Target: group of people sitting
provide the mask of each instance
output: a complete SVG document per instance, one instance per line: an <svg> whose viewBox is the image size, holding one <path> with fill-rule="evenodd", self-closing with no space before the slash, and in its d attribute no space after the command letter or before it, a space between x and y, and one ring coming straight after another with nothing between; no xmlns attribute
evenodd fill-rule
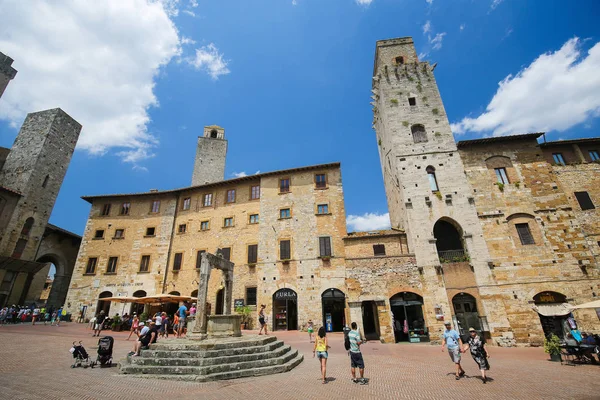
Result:
<svg viewBox="0 0 600 400"><path fill-rule="evenodd" d="M565 335L564 343L567 347L567 353L571 353L574 355L579 355L575 353L580 353L582 361L589 362L596 364L600 361L600 336L585 332L580 332L577 330L573 330ZM573 350L577 347L584 350Z"/></svg>

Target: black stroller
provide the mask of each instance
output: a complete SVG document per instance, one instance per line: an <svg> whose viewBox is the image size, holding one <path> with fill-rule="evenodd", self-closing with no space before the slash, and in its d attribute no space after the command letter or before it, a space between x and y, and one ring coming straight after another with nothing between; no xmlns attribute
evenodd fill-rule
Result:
<svg viewBox="0 0 600 400"><path fill-rule="evenodd" d="M94 362L90 360L87 352L83 346L80 340L77 345L75 341L70 351L74 359L74 363L72 364L71 368L76 368L74 367L82 366L85 368L94 366Z"/></svg>
<svg viewBox="0 0 600 400"><path fill-rule="evenodd" d="M112 359L114 339L110 336L106 336L98 339L97 361L101 367L112 367Z"/></svg>

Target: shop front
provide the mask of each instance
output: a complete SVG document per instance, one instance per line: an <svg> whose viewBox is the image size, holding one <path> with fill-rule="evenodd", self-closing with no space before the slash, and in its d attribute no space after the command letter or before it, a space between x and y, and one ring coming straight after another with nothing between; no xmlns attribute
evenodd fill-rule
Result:
<svg viewBox="0 0 600 400"><path fill-rule="evenodd" d="M423 311L423 298L417 294L410 292L400 292L390 298L390 306L393 316L393 324L395 339L396 342L405 342L416 343L429 341L429 333L425 323Z"/></svg>
<svg viewBox="0 0 600 400"><path fill-rule="evenodd" d="M297 315L297 293L293 290L286 287L275 292L272 297L273 305L273 324L272 331L283 330L298 330Z"/></svg>
<svg viewBox="0 0 600 400"><path fill-rule="evenodd" d="M327 332L341 332L345 325L345 294L341 291L331 287L322 293L322 306L323 326L325 326Z"/></svg>
<svg viewBox="0 0 600 400"><path fill-rule="evenodd" d="M137 314L139 317L144 311L144 304L134 303L132 303L130 309L130 315ZM133 293L133 297L139 298L143 297L146 297L147 295L146 291L142 290L139 290Z"/></svg>
<svg viewBox="0 0 600 400"><path fill-rule="evenodd" d="M533 297L534 303L533 309L538 313L545 337L552 333L561 338L562 340L569 331L576 328L574 320L571 316L572 306L566 302L566 296L560 293L548 291L539 293Z"/></svg>

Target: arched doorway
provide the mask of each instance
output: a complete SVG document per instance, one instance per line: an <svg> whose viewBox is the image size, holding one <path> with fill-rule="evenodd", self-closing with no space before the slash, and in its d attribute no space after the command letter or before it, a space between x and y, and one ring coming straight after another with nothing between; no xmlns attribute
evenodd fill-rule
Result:
<svg viewBox="0 0 600 400"><path fill-rule="evenodd" d="M462 262L468 260L462 239L460 227L454 226L456 225L442 218L435 223L433 230L434 237L436 238L436 246L439 258L441 263Z"/></svg>
<svg viewBox="0 0 600 400"><path fill-rule="evenodd" d="M219 289L216 296L216 301L215 314L218 315L222 315L224 312L224 296L225 294L224 289Z"/></svg>
<svg viewBox="0 0 600 400"><path fill-rule="evenodd" d="M408 342L415 343L429 341L429 334L425 323L423 311L423 298L418 294L410 292L402 292L396 294L390 298L390 306L393 316L393 325L396 342Z"/></svg>
<svg viewBox="0 0 600 400"><path fill-rule="evenodd" d="M104 298L108 298L113 296L112 292L108 291L105 291L99 294L96 310L96 313L98 313L102 310L104 310L106 316L110 315L109 314L111 303L110 301L105 301L101 300Z"/></svg>
<svg viewBox="0 0 600 400"><path fill-rule="evenodd" d="M273 325L272 330L297 330L297 293L293 290L286 287L275 292L272 297L273 303Z"/></svg>
<svg viewBox="0 0 600 400"><path fill-rule="evenodd" d="M65 272L65 266L66 262L62 258L55 254L44 254L35 261L50 264L50 268L46 274L46 268L42 269L45 276L39 278L44 280L44 291L42 292L45 299L46 306L57 308L64 305L71 276ZM41 296L39 300L44 300Z"/></svg>
<svg viewBox="0 0 600 400"><path fill-rule="evenodd" d="M538 313L545 337L553 333L562 339L570 330L574 329L567 320L571 314L571 309L566 300L566 296L561 293L550 291L537 293L533 298L534 302L534 310Z"/></svg>
<svg viewBox="0 0 600 400"><path fill-rule="evenodd" d="M326 289L322 294L322 308L323 324L328 332L338 332L342 331L345 325L345 294L341 291L334 288Z"/></svg>
<svg viewBox="0 0 600 400"><path fill-rule="evenodd" d="M163 305L163 309L169 316L173 317L177 311L179 307L179 303L177 302L170 302ZM169 295L180 296L180 292L176 291L172 291L168 293Z"/></svg>
<svg viewBox="0 0 600 400"><path fill-rule="evenodd" d="M130 315L137 314L139 317L144 311L144 304L132 303L130 309ZM137 298L146 297L147 295L146 291L142 290L137 290L139 291L134 292L132 296Z"/></svg>
<svg viewBox="0 0 600 400"><path fill-rule="evenodd" d="M453 297L452 301L458 326L459 333L464 336L468 334L468 329L472 327L480 333L482 328L478 312L476 299L472 295L465 293L459 293Z"/></svg>

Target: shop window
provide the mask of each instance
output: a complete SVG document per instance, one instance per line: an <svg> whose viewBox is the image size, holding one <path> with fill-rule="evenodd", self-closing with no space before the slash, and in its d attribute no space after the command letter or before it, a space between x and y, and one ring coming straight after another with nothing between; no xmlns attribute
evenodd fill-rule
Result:
<svg viewBox="0 0 600 400"><path fill-rule="evenodd" d="M563 156L562 153L554 153L552 154L555 164L560 165L565 165L565 161Z"/></svg>
<svg viewBox="0 0 600 400"><path fill-rule="evenodd" d="M230 261L231 257L231 248L229 247L225 247L227 248L222 248L221 251L222 257L226 260Z"/></svg>
<svg viewBox="0 0 600 400"><path fill-rule="evenodd" d="M408 99L410 107L411 106L416 106L416 98L414 97L409 97Z"/></svg>
<svg viewBox="0 0 600 400"><path fill-rule="evenodd" d="M257 262L257 255L258 245L256 244L251 244L253 245L248 245L248 264L256 264Z"/></svg>
<svg viewBox="0 0 600 400"><path fill-rule="evenodd" d="M586 210L595 209L595 207L588 193L588 192L583 191L581 192L575 192L574 194L582 210Z"/></svg>
<svg viewBox="0 0 600 400"><path fill-rule="evenodd" d="M123 239L124 237L124 229L117 229L116 228L114 238L112 239Z"/></svg>
<svg viewBox="0 0 600 400"><path fill-rule="evenodd" d="M590 159L593 161L600 161L600 156L598 151L596 150L590 150L589 153Z"/></svg>
<svg viewBox="0 0 600 400"><path fill-rule="evenodd" d="M234 203L236 200L236 191L235 189L231 189L226 191L226 203Z"/></svg>
<svg viewBox="0 0 600 400"><path fill-rule="evenodd" d="M126 203L122 203L120 211L120 215L129 215L130 211L131 204L128 202L124 202Z"/></svg>
<svg viewBox="0 0 600 400"><path fill-rule="evenodd" d="M155 227L149 227L147 228L146 229L146 236L155 236Z"/></svg>
<svg viewBox="0 0 600 400"><path fill-rule="evenodd" d="M436 192L440 190L438 186L435 172L435 168L432 166L428 166L426 169L430 186L432 192Z"/></svg>
<svg viewBox="0 0 600 400"><path fill-rule="evenodd" d="M191 199L190 197L183 199L182 209L185 210L189 210L191 206Z"/></svg>
<svg viewBox="0 0 600 400"><path fill-rule="evenodd" d="M94 239L102 239L104 236L104 230L96 230L94 235Z"/></svg>
<svg viewBox="0 0 600 400"><path fill-rule="evenodd" d="M287 260L291 259L291 257L290 240L281 240L280 243L280 260Z"/></svg>
<svg viewBox="0 0 600 400"><path fill-rule="evenodd" d="M317 213L322 215L325 214L329 214L328 204L321 204L317 206Z"/></svg>
<svg viewBox="0 0 600 400"><path fill-rule="evenodd" d="M226 217L228 218L224 218L224 227L232 227L234 226L234 222L233 217Z"/></svg>
<svg viewBox="0 0 600 400"><path fill-rule="evenodd" d="M251 200L255 200L260 199L260 186L258 185L251 187Z"/></svg>
<svg viewBox="0 0 600 400"><path fill-rule="evenodd" d="M255 287L247 287L246 290L246 305L249 306L256 306L257 304L257 288Z"/></svg>
<svg viewBox="0 0 600 400"><path fill-rule="evenodd" d="M326 188L327 186L326 175L324 174L316 174L315 176L315 180L316 188L321 189Z"/></svg>
<svg viewBox="0 0 600 400"><path fill-rule="evenodd" d="M109 257L107 265L106 273L109 274L115 274L116 272L117 267L118 257Z"/></svg>
<svg viewBox="0 0 600 400"><path fill-rule="evenodd" d="M209 221L202 221L200 227L200 228L202 231L209 230Z"/></svg>
<svg viewBox="0 0 600 400"><path fill-rule="evenodd" d="M329 237L319 237L319 241L320 257L330 257L332 256L331 243L331 238Z"/></svg>
<svg viewBox="0 0 600 400"><path fill-rule="evenodd" d="M205 252L206 254L206 250L200 250L197 252L196 261L196 269L200 269L201 265L202 256ZM193 297L195 297L194 295Z"/></svg>
<svg viewBox="0 0 600 400"><path fill-rule="evenodd" d="M152 202L151 209L151 213L158 213L160 209L160 201L158 200L156 200Z"/></svg>
<svg viewBox="0 0 600 400"><path fill-rule="evenodd" d="M183 253L175 253L174 257L173 270L174 271L178 271L181 269L182 263Z"/></svg>
<svg viewBox="0 0 600 400"><path fill-rule="evenodd" d="M143 255L141 259L139 272L147 272L149 271L150 257L149 255Z"/></svg>
<svg viewBox="0 0 600 400"><path fill-rule="evenodd" d="M291 218L291 210L290 208L286 208L284 209L280 209L280 219L287 219Z"/></svg>
<svg viewBox="0 0 600 400"><path fill-rule="evenodd" d="M280 193L286 193L290 192L290 179L288 178L283 178L285 179L280 179L279 185L280 191Z"/></svg>
<svg viewBox="0 0 600 400"><path fill-rule="evenodd" d="M428 141L426 131L424 126L420 124L416 124L411 126L411 130L413 137L414 144L415 143L419 143L426 142Z"/></svg>
<svg viewBox="0 0 600 400"><path fill-rule="evenodd" d="M515 224L515 226L521 242L521 244L526 245L531 245L535 244L535 242L530 230L529 225L528 223L518 223L520 224Z"/></svg>
<svg viewBox="0 0 600 400"><path fill-rule="evenodd" d="M101 215L104 216L108 216L110 213L111 208L111 204L104 204L102 208Z"/></svg>
<svg viewBox="0 0 600 400"><path fill-rule="evenodd" d="M88 261L86 268L85 274L95 274L96 267L97 263L97 258L95 257L91 257L93 258L89 258Z"/></svg>
<svg viewBox="0 0 600 400"><path fill-rule="evenodd" d="M212 193L208 193L203 195L203 201L202 203L203 207L208 207L212 205L212 197L213 197Z"/></svg>
<svg viewBox="0 0 600 400"><path fill-rule="evenodd" d="M373 245L374 255L375 256L386 256L385 245L381 244L376 244L378 245Z"/></svg>
<svg viewBox="0 0 600 400"><path fill-rule="evenodd" d="M495 168L494 170L497 178L497 182L503 184L508 184L509 182L507 174L505 168Z"/></svg>

